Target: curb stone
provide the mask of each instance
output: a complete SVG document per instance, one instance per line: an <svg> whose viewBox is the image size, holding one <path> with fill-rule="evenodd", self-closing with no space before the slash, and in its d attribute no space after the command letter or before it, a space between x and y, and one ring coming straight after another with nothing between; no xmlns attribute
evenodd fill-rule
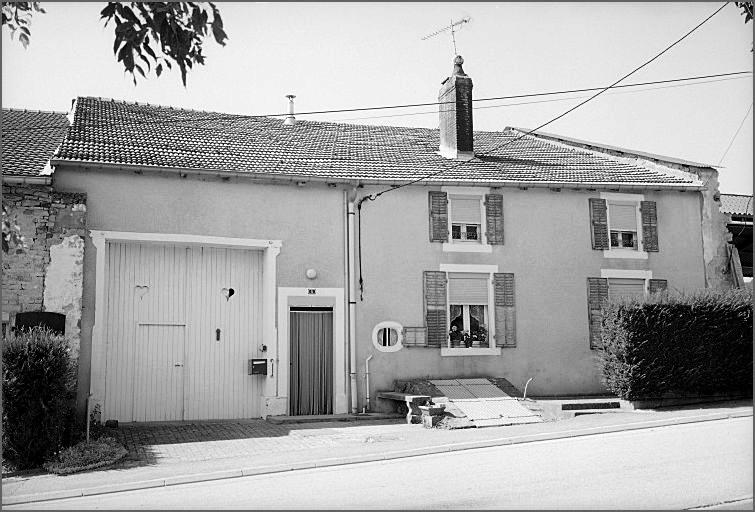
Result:
<svg viewBox="0 0 755 512"><path fill-rule="evenodd" d="M11 505L111 493L208 481L291 471L388 460L474 449L530 443L626 431L638 430L693 423L697 423L753 416L753 411L716 413L694 416L659 419L626 424L592 427L556 432L447 444L362 455L296 462L286 464L174 476L167 478L108 485L90 488L55 491L6 497L2 498L2 505Z"/></svg>

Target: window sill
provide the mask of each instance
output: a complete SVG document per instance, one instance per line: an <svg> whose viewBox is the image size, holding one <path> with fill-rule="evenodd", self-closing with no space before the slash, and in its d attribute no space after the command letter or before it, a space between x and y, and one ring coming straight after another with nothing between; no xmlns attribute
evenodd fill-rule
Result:
<svg viewBox="0 0 755 512"><path fill-rule="evenodd" d="M441 348L441 356L490 356L501 355L501 347L477 348L465 348Z"/></svg>
<svg viewBox="0 0 755 512"><path fill-rule="evenodd" d="M610 250L603 250L603 256L606 258L612 258L635 259L648 259L648 253L645 251L625 250L615 249Z"/></svg>
<svg viewBox="0 0 755 512"><path fill-rule="evenodd" d="M465 252L488 253L492 253L492 246L488 244L474 243L454 243L444 242L442 248L443 252Z"/></svg>

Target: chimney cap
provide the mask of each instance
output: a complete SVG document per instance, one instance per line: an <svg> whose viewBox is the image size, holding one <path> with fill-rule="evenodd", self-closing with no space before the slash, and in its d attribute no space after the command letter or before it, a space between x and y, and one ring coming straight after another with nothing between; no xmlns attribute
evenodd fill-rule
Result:
<svg viewBox="0 0 755 512"><path fill-rule="evenodd" d="M454 68L451 76L467 76L463 70L462 65L465 61L461 55L456 55L454 59Z"/></svg>

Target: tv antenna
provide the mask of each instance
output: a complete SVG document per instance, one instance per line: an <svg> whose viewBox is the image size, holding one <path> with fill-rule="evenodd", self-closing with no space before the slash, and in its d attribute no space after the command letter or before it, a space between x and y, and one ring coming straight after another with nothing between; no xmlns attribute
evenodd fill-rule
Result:
<svg viewBox="0 0 755 512"><path fill-rule="evenodd" d="M456 30L460 30L462 25L471 21L471 17L465 17L457 21L451 20L449 25L442 28L432 33L422 37L422 40L426 40L431 38L446 31L450 30L454 49L454 56L458 53L456 48L455 35ZM459 28L455 30L455 27L459 27Z"/></svg>

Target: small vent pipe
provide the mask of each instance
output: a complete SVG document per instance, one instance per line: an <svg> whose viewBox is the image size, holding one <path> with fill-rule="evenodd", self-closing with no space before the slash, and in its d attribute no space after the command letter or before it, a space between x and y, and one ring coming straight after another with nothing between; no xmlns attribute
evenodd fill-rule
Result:
<svg viewBox="0 0 755 512"><path fill-rule="evenodd" d="M283 125L294 125L296 121L294 114L294 98L297 96L290 94L285 96L289 101L289 108L288 115L285 119Z"/></svg>

